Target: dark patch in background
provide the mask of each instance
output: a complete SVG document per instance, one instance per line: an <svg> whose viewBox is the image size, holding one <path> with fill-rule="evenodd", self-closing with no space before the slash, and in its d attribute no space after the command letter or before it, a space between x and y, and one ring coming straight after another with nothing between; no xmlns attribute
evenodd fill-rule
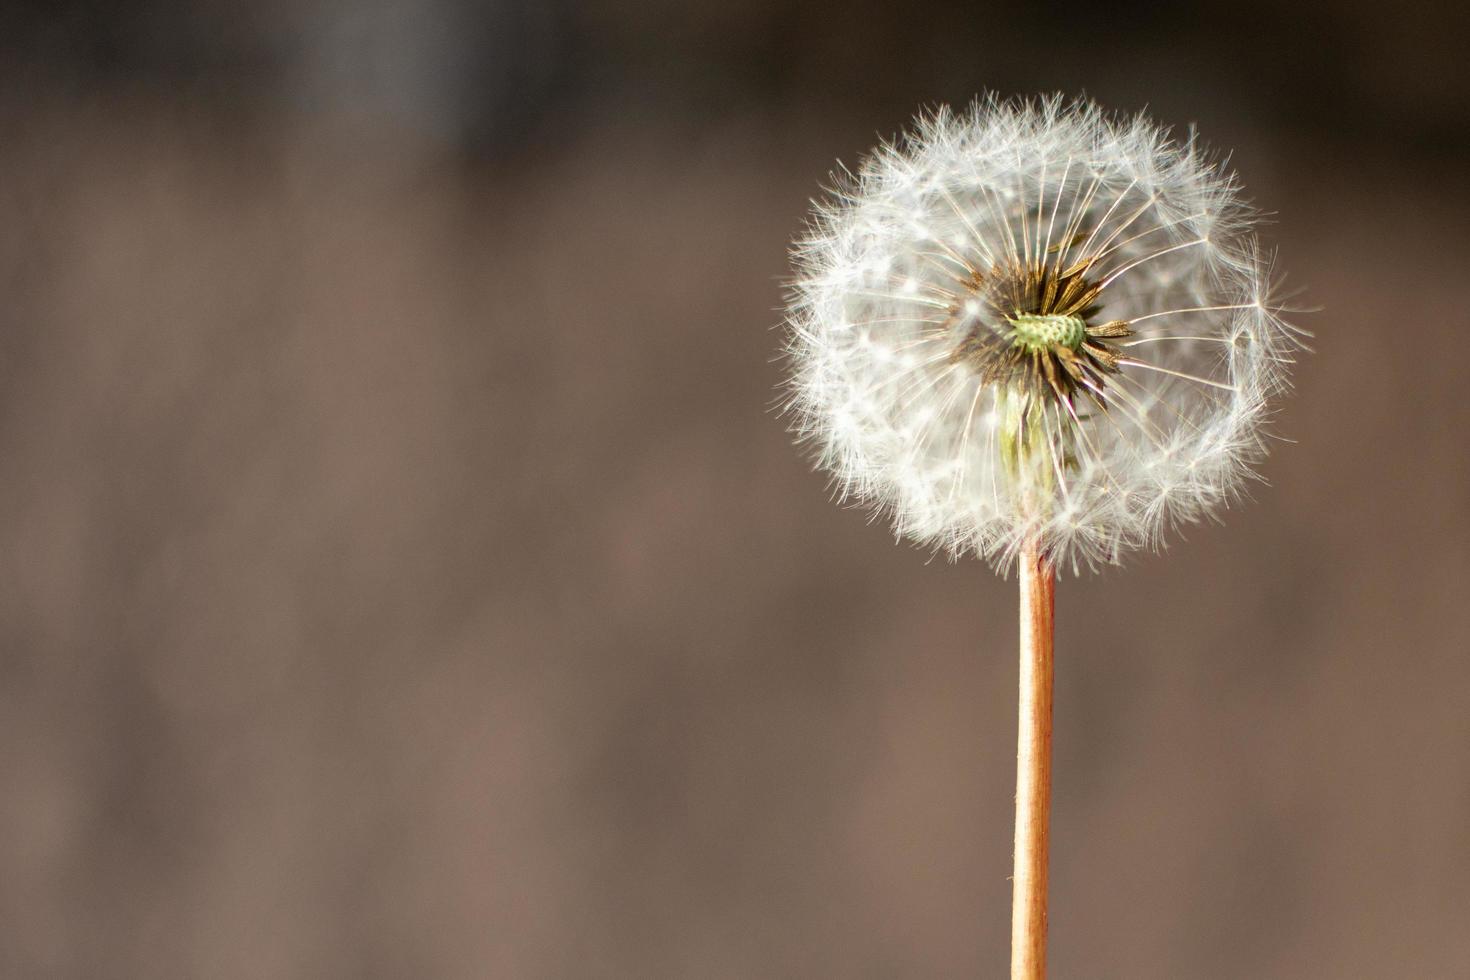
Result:
<svg viewBox="0 0 1470 980"><path fill-rule="evenodd" d="M20 977L944 978L1005 973L1014 725L1014 587L973 563L937 563L833 505L768 412L786 243L835 157L850 161L924 102L1059 89L1199 128L1240 170L1314 316L1318 352L1302 365L1258 499L1127 568L1061 585L1052 958L1057 977L1459 977L1470 965L1470 473L1463 359L1470 83L1462 8L1370 3L1201 7L750 2L97 3L31 1L0 12L0 975Z"/></svg>

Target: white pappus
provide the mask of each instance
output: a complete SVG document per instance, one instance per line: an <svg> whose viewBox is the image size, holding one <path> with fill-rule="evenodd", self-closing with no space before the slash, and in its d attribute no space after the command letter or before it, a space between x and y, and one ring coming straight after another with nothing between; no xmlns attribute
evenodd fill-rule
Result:
<svg viewBox="0 0 1470 980"><path fill-rule="evenodd" d="M790 374L784 404L796 432L832 476L838 494L891 515L897 533L957 557L972 552L1005 571L1023 549L1033 548L1072 570L1116 562L1129 550L1158 543L1165 528L1204 517L1237 494L1265 452L1262 428L1299 342L1272 297L1271 266L1254 238L1255 214L1241 199L1235 177L1190 139L1178 141L1144 117L1113 117L1091 102L1051 98L1029 101L980 100L962 114L943 108L919 117L912 132L871 152L855 173L842 173L794 248L786 351Z"/></svg>

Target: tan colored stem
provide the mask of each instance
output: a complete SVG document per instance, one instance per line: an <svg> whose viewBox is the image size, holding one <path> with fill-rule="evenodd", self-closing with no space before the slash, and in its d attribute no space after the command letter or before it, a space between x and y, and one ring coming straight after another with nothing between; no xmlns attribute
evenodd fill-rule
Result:
<svg viewBox="0 0 1470 980"><path fill-rule="evenodd" d="M1053 689L1054 566L1035 547L1027 547L1019 562L1020 608L1020 667L1016 812L1013 887L1011 980L1043 980L1046 972L1047 900Z"/></svg>

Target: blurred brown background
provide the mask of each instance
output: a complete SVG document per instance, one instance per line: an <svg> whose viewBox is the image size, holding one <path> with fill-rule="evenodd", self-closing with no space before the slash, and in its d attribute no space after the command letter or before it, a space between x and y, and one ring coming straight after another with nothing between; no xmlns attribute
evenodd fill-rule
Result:
<svg viewBox="0 0 1470 980"><path fill-rule="evenodd" d="M317 2L22 0L0 16L0 977L29 978L947 978L1003 976L1006 962L1014 727L1014 587L974 562L948 566L832 504L771 413L785 247L828 168L901 126L919 103L964 102L979 90L1079 92L1200 130L1233 157L1306 304L1318 352L1301 365L1259 499L1126 568L1061 584L1051 960L1056 978L1457 978L1470 976L1470 475L1465 367L1470 78L1464 9L1370 3L1152 10L1148 5L560 0Z"/></svg>

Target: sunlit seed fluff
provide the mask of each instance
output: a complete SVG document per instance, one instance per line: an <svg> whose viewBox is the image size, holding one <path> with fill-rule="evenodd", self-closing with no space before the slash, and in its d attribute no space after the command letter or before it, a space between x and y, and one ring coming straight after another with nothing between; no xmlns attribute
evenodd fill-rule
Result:
<svg viewBox="0 0 1470 980"><path fill-rule="evenodd" d="M1257 245L1235 178L1190 139L1180 142L1143 117L1114 118L1092 103L1049 99L1027 102L981 101L961 115L944 108L919 118L910 134L876 150L816 208L808 232L796 245L789 314L787 411L842 495L890 513L898 533L956 556L973 552L1003 569L1032 541L1071 569L1115 562L1130 549L1157 543L1166 528L1207 515L1235 495L1265 452L1262 430L1271 397L1283 390L1297 335L1271 299L1270 266Z"/></svg>

